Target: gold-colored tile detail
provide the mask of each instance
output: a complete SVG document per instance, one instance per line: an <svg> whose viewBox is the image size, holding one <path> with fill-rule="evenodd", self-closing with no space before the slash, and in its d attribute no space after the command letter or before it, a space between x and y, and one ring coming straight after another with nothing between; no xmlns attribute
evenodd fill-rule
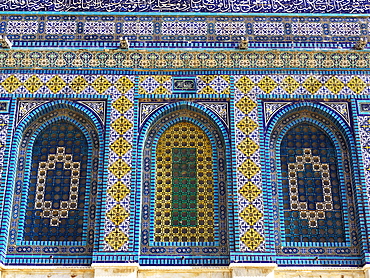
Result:
<svg viewBox="0 0 370 278"><path fill-rule="evenodd" d="M122 156L129 150L130 150L132 146L131 145L127 140L121 137L120 137L110 145L110 147L117 155Z"/></svg>
<svg viewBox="0 0 370 278"><path fill-rule="evenodd" d="M66 82L60 77L61 76L55 75L46 83L46 85L53 93L57 93L61 90L66 86Z"/></svg>
<svg viewBox="0 0 370 278"><path fill-rule="evenodd" d="M76 76L69 85L69 86L73 91L77 93L81 93L88 85L88 83L83 77L79 75L80 76Z"/></svg>
<svg viewBox="0 0 370 278"><path fill-rule="evenodd" d="M119 204L116 204L112 209L107 212L107 217L117 226L121 224L129 215L127 211Z"/></svg>
<svg viewBox="0 0 370 278"><path fill-rule="evenodd" d="M316 92L322 87L322 83L318 81L315 77L311 76L309 76L305 81L303 84L303 86L306 90L312 94L318 93Z"/></svg>
<svg viewBox="0 0 370 278"><path fill-rule="evenodd" d="M244 220L251 226L252 226L257 223L263 215L254 205L249 205L240 213L240 217Z"/></svg>
<svg viewBox="0 0 370 278"><path fill-rule="evenodd" d="M217 94L217 92L210 86L206 86L198 93L201 94Z"/></svg>
<svg viewBox="0 0 370 278"><path fill-rule="evenodd" d="M249 93L253 88L255 85L247 76L243 76L236 82L235 86L245 94Z"/></svg>
<svg viewBox="0 0 370 278"><path fill-rule="evenodd" d="M115 228L105 239L105 240L113 249L117 251L118 250L127 242L128 238L126 234L121 231L121 229L117 228Z"/></svg>
<svg viewBox="0 0 370 278"><path fill-rule="evenodd" d="M256 174L260 171L260 169L252 160L248 159L246 161L241 164L238 168L238 169L243 175L249 179L250 179Z"/></svg>
<svg viewBox="0 0 370 278"><path fill-rule="evenodd" d="M260 245L263 241L263 237L253 228L251 228L241 237L241 241L252 251L253 251L260 246Z"/></svg>
<svg viewBox="0 0 370 278"><path fill-rule="evenodd" d="M13 75L12 75L7 78L1 83L2 86L8 93L12 93L19 88L22 84L19 80L18 78Z"/></svg>
<svg viewBox="0 0 370 278"><path fill-rule="evenodd" d="M198 77L204 82L204 83L209 84L212 80L216 78L216 75L202 75Z"/></svg>
<svg viewBox="0 0 370 278"><path fill-rule="evenodd" d="M253 100L246 96L245 96L236 103L236 107L240 109L244 114L249 114L257 105Z"/></svg>
<svg viewBox="0 0 370 278"><path fill-rule="evenodd" d="M255 184L249 181L239 190L239 193L246 199L250 202L253 202L262 192Z"/></svg>
<svg viewBox="0 0 370 278"><path fill-rule="evenodd" d="M259 88L263 90L265 93L270 94L278 85L272 78L268 76L264 76L258 83Z"/></svg>
<svg viewBox="0 0 370 278"><path fill-rule="evenodd" d="M122 116L116 120L112 123L112 127L118 134L122 135L126 133L131 127L132 129L133 124L123 116Z"/></svg>
<svg viewBox="0 0 370 278"><path fill-rule="evenodd" d="M130 192L129 188L124 184L120 181L119 181L115 183L114 183L107 191L109 195L110 195L118 202L125 198Z"/></svg>
<svg viewBox="0 0 370 278"><path fill-rule="evenodd" d="M241 131L247 135L248 135L252 132L258 127L257 123L255 123L252 119L247 116L246 116L236 125Z"/></svg>
<svg viewBox="0 0 370 278"><path fill-rule="evenodd" d="M40 78L35 75L32 75L32 76L28 78L24 84L25 87L30 93L34 93L38 90L43 86L43 82L40 79Z"/></svg>
<svg viewBox="0 0 370 278"><path fill-rule="evenodd" d="M291 94L300 87L300 83L293 78L294 77L288 76L283 79L281 86L287 93Z"/></svg>
<svg viewBox="0 0 370 278"><path fill-rule="evenodd" d="M325 84L325 85L329 90L335 94L338 94L344 87L345 86L343 82L336 77L334 76L332 76Z"/></svg>
<svg viewBox="0 0 370 278"><path fill-rule="evenodd" d="M124 177L125 175L131 171L131 169L129 165L124 161L121 159L119 159L113 163L109 168L109 169L116 177L120 179Z"/></svg>
<svg viewBox="0 0 370 278"><path fill-rule="evenodd" d="M117 100L113 102L113 107L118 111L123 114L124 113L128 111L133 105L133 103L125 96L121 96L121 97L117 99Z"/></svg>
<svg viewBox="0 0 370 278"><path fill-rule="evenodd" d="M347 85L351 90L357 94L358 94L362 93L365 88L366 88L366 84L362 79L357 76L354 76L347 84Z"/></svg>
<svg viewBox="0 0 370 278"><path fill-rule="evenodd" d="M134 87L134 83L127 77L125 76L123 76L117 80L114 84L115 87L123 94L124 94L132 88Z"/></svg>
<svg viewBox="0 0 370 278"><path fill-rule="evenodd" d="M92 84L92 87L100 94L104 93L112 84L103 76L99 76Z"/></svg>
<svg viewBox="0 0 370 278"><path fill-rule="evenodd" d="M255 153L256 150L258 150L259 146L251 139L247 137L241 143L237 145L237 147L241 152L247 156L250 156Z"/></svg>

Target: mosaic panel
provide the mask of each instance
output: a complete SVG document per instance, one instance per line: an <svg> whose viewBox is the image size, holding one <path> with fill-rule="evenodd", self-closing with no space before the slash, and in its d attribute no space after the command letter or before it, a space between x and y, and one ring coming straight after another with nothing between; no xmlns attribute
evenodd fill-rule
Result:
<svg viewBox="0 0 370 278"><path fill-rule="evenodd" d="M167 48L194 48L209 47L221 49L235 49L243 38L248 37L250 48L290 48L294 47L307 48L313 48L350 49L359 38L369 34L369 17L364 15L355 17L324 16L279 16L273 15L228 17L224 15L214 16L202 16L188 15L184 17L180 15L170 16L161 14L161 16L149 15L142 16L138 15L97 15L93 17L84 15L75 16L73 15L59 16L47 13L30 16L21 14L15 15L3 14L1 33L6 34L16 47L49 47L53 46L66 47L90 47L119 48L119 39L123 36L129 39L131 47L144 48L162 47Z"/></svg>
<svg viewBox="0 0 370 278"><path fill-rule="evenodd" d="M370 117L364 115L368 114L368 109L367 109L369 102L364 102L366 103L357 104L360 106L360 110L358 120L359 133L360 137L361 146L364 171L367 190L367 195L369 198L368 204L370 207Z"/></svg>
<svg viewBox="0 0 370 278"><path fill-rule="evenodd" d="M125 81L114 75L87 75L65 74L2 74L0 77L0 93L7 94L34 94L53 95L57 94L74 95L84 94L95 95L111 95L116 90L120 91L125 85ZM46 101L34 102L26 100L21 102L21 106L19 109L18 122L27 115L27 112L41 105ZM80 102L88 106L96 112L99 117L103 120L105 116L102 112L105 109L104 102L91 101L85 100Z"/></svg>
<svg viewBox="0 0 370 278"><path fill-rule="evenodd" d="M285 135L280 146L281 179L284 212L285 242L345 242L344 225L342 210L342 204L340 190L340 182L337 159L338 154L333 143L327 134L314 125L306 124L301 124L290 129Z"/></svg>
<svg viewBox="0 0 370 278"><path fill-rule="evenodd" d="M126 251L128 248L128 244L130 237L129 222L130 224L130 194L132 189L131 184L131 175L133 135L134 116L133 109L134 88L135 80L134 76L115 76L116 80L113 87L111 87L109 92L112 98L111 126L110 130L109 151L109 163L108 184L106 208L105 231L105 241L104 250L109 251Z"/></svg>
<svg viewBox="0 0 370 278"><path fill-rule="evenodd" d="M64 121L60 121L49 126L42 131L37 137L33 145L32 152L32 161L30 182L25 219L25 224L23 236L23 241L81 241L83 232L83 218L85 206L85 199L88 155L88 146L87 141L84 135L76 126Z"/></svg>
<svg viewBox="0 0 370 278"><path fill-rule="evenodd" d="M119 1L107 3L101 0L93 2L84 2L80 0L72 3L66 2L48 1L38 2L34 0L30 1L26 4L19 0L14 1L5 1L2 6L2 11L60 11L103 12L177 12L188 12L197 13L201 12L214 13L320 13L339 13L370 14L369 8L364 1L356 0L352 1L346 0L340 2L340 4L333 0L324 2L316 0L311 2L294 0L289 2L281 0L272 0L268 2L257 2L235 1L228 0L224 1L219 0L213 1L201 0L203 1L155 1L153 0L140 2L132 0ZM110 16L106 16L108 21ZM31 21L33 16L30 16Z"/></svg>
<svg viewBox="0 0 370 278"><path fill-rule="evenodd" d="M2 173L4 169L4 158L6 146L6 138L8 133L9 115L4 114L0 114L0 178L2 175Z"/></svg>
<svg viewBox="0 0 370 278"><path fill-rule="evenodd" d="M202 76L197 76L196 80L197 84L197 93L200 94L230 94L230 76L228 75L200 75Z"/></svg>
<svg viewBox="0 0 370 278"><path fill-rule="evenodd" d="M214 124L204 116L191 110L179 109L167 114L160 120L153 124L147 134L149 135L144 143L143 155L141 159L143 164L141 175L143 190L142 194L141 253L154 256L158 253L165 256L186 252L186 255L198 255L217 256L221 259L228 254L227 217L227 185L225 145ZM161 110L166 106L159 106Z"/></svg>
<svg viewBox="0 0 370 278"><path fill-rule="evenodd" d="M139 94L164 94L164 95L173 93L172 92L172 76L159 75L150 76L144 75L139 77Z"/></svg>
<svg viewBox="0 0 370 278"><path fill-rule="evenodd" d="M156 178L155 209L154 230L155 228L154 240L158 242L214 242L214 205L213 156L211 143L206 135L198 126L188 123L179 123L170 127L163 133L159 139L156 150Z"/></svg>
<svg viewBox="0 0 370 278"><path fill-rule="evenodd" d="M191 51L187 50L172 51L166 48L151 51L147 50L138 51L134 50L100 51L91 50L79 51L67 51L60 48L56 50L37 50L26 52L21 52L14 49L0 51L0 68L9 69L33 69L37 68L52 69L58 69L62 68L73 69L129 69L175 70L188 69L203 70L201 69L223 70L238 69L242 70L255 69L295 69L299 68L311 70L337 69L356 70L360 68L370 68L370 54L366 51L334 50L320 51L316 49L308 52L286 50L266 51L252 49L240 51L236 50L226 50L214 51L198 48ZM42 81L37 78L33 77L28 80L14 80L4 84L11 92L20 87L26 87L30 92L34 92L45 85ZM321 75L308 79L304 86L313 94L322 85L328 86L335 92L342 84L335 79L326 84L321 82L326 81L327 75ZM159 80L149 80L141 80L145 86L157 86L165 93L170 89L166 87L166 81L161 85ZM277 81L266 76L263 82L266 92L271 91ZM100 77L93 84L94 90L108 86L110 82ZM49 86L54 93L58 92L61 84L60 79L54 79ZM76 90L82 91L86 84L81 80L75 80L74 85ZM292 80L285 80L288 91L294 88L296 84L289 82ZM347 84L347 79L344 85L357 86L358 82L354 80ZM355 93L360 93L362 89L358 86Z"/></svg>
<svg viewBox="0 0 370 278"><path fill-rule="evenodd" d="M80 114L67 109L55 109L51 112L44 114L28 126L23 134L19 149L19 155L17 160L13 201L11 216L12 225L10 232L7 250L9 254L72 254L91 255L93 250L96 216L96 206L95 202L97 197L99 173L99 135L93 123ZM22 104L18 102L18 111Z"/></svg>
<svg viewBox="0 0 370 278"><path fill-rule="evenodd" d="M289 113L275 123L274 129L270 136L271 140L266 146L270 150L268 160L271 164L268 168L271 184L272 203L271 210L274 220L274 238L276 251L279 255L302 256L334 255L339 256L358 256L359 235L355 229L356 225L352 183L352 163L345 137L329 119L319 114L306 110ZM341 121L340 110L335 112L335 102L332 101L330 115ZM277 110L287 109L282 101L277 100L278 106ZM307 101L308 105L315 105L317 111L325 106ZM271 112L264 110L264 118ZM286 101L290 106L298 103ZM351 136L349 130L347 136Z"/></svg>
<svg viewBox="0 0 370 278"><path fill-rule="evenodd" d="M124 76L120 75L46 74L23 74L16 73L0 75L0 93L7 94L26 93L41 94L51 96L70 95L74 97L81 95L109 95L112 99L112 105L109 147L108 180L104 242L104 251L130 251L130 229L131 213L129 204L132 190L131 177L134 116L134 88L144 99L148 95L161 94L175 96L173 89L173 77L169 75L160 76L156 75ZM368 76L360 74L356 75L343 74L339 75L324 75L312 74L302 75L253 74L242 76L234 76L236 107L234 111L236 136L238 207L240 238L240 249L244 252L262 252L266 250L262 196L261 165L259 154L259 128L256 95L280 94L285 95L318 95L363 96L369 94L370 82ZM232 87L230 77L226 75L199 75L195 77L197 94L229 94ZM208 100L193 100L218 114L227 123L229 114L227 102ZM349 123L351 119L347 102L320 102L334 111ZM32 110L43 103L23 100L19 102L16 122L18 123ZM161 243L153 241L142 245L144 254L154 255L164 250L164 255L176 254L176 248L166 247L159 250L155 244ZM167 104L154 101L140 104L139 113L143 115L140 124L156 110ZM275 112L289 104L271 101L265 105L265 125ZM90 104L83 100L78 101L91 108L104 121L103 103L95 102ZM102 57L98 60L95 52L91 58L85 51L84 61L92 64L112 60L111 52L107 54L105 61ZM266 65L272 60L270 56L256 58L252 56L247 57L251 52L242 52L243 56L251 65L262 58ZM301 61L325 64L329 56L311 56ZM55 64L74 65L68 57L57 54ZM186 57L188 66L195 65L193 60L200 59L204 65L208 64L192 52L192 57ZM166 60L172 66L181 65L182 61L176 53L175 58ZM231 62L231 55L224 59L221 54L217 61L221 64ZM191 254L202 254L203 250L190 245ZM215 240L222 241L227 235L215 232ZM299 254L314 254L310 251L298 248ZM288 58L274 52L281 63ZM160 65L161 61L148 58L154 66ZM23 63L23 59L13 58L14 65ZM353 234L347 241L355 242L357 234ZM339 248L333 248L332 253L324 254L337 254ZM289 249L281 249L281 254L288 254ZM217 254L226 254L220 246ZM348 56L345 61L350 65ZM351 249L351 255L357 253ZM324 252L330 252L328 247ZM51 54L50 59L56 58ZM223 246L227 245L226 238ZM164 54L158 54L160 58ZM11 246L9 250L15 250ZM189 221L193 220L190 216Z"/></svg>
<svg viewBox="0 0 370 278"><path fill-rule="evenodd" d="M239 214L240 244L240 249L245 252L252 251L264 251L264 245L263 211L262 188L261 175L260 171L259 144L258 117L257 110L257 101L256 96L252 91L254 84L250 78L246 76L235 76L235 113L237 157L237 186L239 194L238 198Z"/></svg>

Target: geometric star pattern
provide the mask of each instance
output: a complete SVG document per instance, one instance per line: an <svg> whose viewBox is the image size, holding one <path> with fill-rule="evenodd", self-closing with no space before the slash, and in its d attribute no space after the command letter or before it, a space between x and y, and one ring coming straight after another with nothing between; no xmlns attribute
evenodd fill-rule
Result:
<svg viewBox="0 0 370 278"><path fill-rule="evenodd" d="M119 202L127 196L130 192L129 188L120 181L118 181L112 185L108 190L108 194L112 196L115 200L117 202Z"/></svg>
<svg viewBox="0 0 370 278"><path fill-rule="evenodd" d="M128 238L126 234L122 232L123 231L119 228L115 228L114 230L105 237L105 241L115 250L117 251L118 250L127 242Z"/></svg>
<svg viewBox="0 0 370 278"><path fill-rule="evenodd" d="M112 209L107 212L107 217L117 226L123 222L128 216L128 214L126 210L119 204L116 204Z"/></svg>

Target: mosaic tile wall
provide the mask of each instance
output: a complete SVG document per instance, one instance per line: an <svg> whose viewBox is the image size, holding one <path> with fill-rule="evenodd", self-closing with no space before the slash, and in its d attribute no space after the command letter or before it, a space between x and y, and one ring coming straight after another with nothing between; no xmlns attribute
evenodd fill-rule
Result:
<svg viewBox="0 0 370 278"><path fill-rule="evenodd" d="M353 1L346 0L338 3L334 0L324 2L316 0L314 1L292 1L276 0L261 2L231 1L232 0L223 1L219 0L213 1L206 0L200 1L156 1L152 0L143 2L139 2L132 0L109 2L98 1L91 3L90 2L76 1L72 3L66 3L54 1L47 2L45 1L40 2L32 1L26 4L18 0L16 1L5 1L1 8L5 11L12 11L16 10L21 11L41 11L45 10L50 11L80 11L84 12L88 11L125 12L197 12L224 13L317 13L357 13L364 14L369 13L369 8L364 1L357 0Z"/></svg>
<svg viewBox="0 0 370 278"><path fill-rule="evenodd" d="M137 136L136 129L159 109L172 104L179 100L192 102L212 111L228 126L235 128L235 165L236 183L232 185L237 195L238 206L236 223L229 223L230 227L235 224L235 242L231 241L228 247L242 261L249 261L243 254L260 254L262 260L269 260L264 254L272 252L271 230L268 225L273 212L264 205L265 199L262 180L263 160L260 156L261 136L261 123L266 124L279 111L290 104L289 99L299 99L309 102L314 100L331 109L346 121L351 122L351 115L348 100L356 98L366 98L370 93L370 79L368 75L335 74L301 74L289 75L267 74L229 75L191 75L186 76L158 75L78 74L59 73L36 73L5 73L0 76L0 93L13 99L37 96L38 102L18 99L17 104L18 108L14 120L18 123L38 107L53 98L71 98L89 107L101 120L109 124L107 148L106 188L102 218L103 226L100 237L97 242L100 256L108 256L114 254L131 254L140 247L141 242L137 242L134 234L140 222L138 209L135 205L136 192L134 160ZM359 114L359 132L361 139L364 168L368 189L370 183L367 171L368 165L367 131L368 117L364 111ZM166 247L165 254L161 253L160 249L153 250L164 259L186 253L186 249ZM186 94L178 89L176 81L193 81L192 93ZM10 119L0 111L3 121L0 127L3 142L5 139L5 127ZM321 254L306 252L307 256L329 255L327 247ZM92 101L95 98L109 101L108 106ZM351 256L357 256L356 252L349 254L338 254L345 256L350 260ZM262 116L260 104L261 97L265 102ZM236 105L230 112L231 102ZM279 98L285 101L274 101Z"/></svg>
<svg viewBox="0 0 370 278"><path fill-rule="evenodd" d="M131 181L132 165L132 148L134 137L133 131L134 119L134 110L133 105L135 77L129 76L123 76L119 78L116 75L117 80L109 90L109 92L112 97L112 104L109 155L109 165L106 216L104 234L106 243L104 249L110 251L126 251L128 248L128 242L130 231L130 215L130 194L132 187Z"/></svg>
<svg viewBox="0 0 370 278"><path fill-rule="evenodd" d="M258 70L262 69L281 70L282 68L295 71L299 69L319 70L330 69L357 70L361 68L370 68L370 53L366 51L332 50L321 51L316 49L308 52L285 50L271 51L267 52L261 49L240 51L234 50L227 51L223 50L218 51L204 50L194 50L188 51L184 50L174 51L164 49L160 51L137 51L133 50L115 51L96 51L90 50L70 51L59 49L54 50L20 51L14 49L0 51L0 69L33 69L37 68L58 70L69 69L79 70L84 69L104 69L110 74L116 74L115 70L129 70L140 71L144 69L173 70L173 74L181 69L189 69L199 71L203 70L202 74L211 74L204 70L215 70L220 74L219 70ZM228 72L220 72L224 75ZM200 73L192 73L196 75ZM122 71L121 74L126 74Z"/></svg>
<svg viewBox="0 0 370 278"><path fill-rule="evenodd" d="M364 15L356 17L346 18L335 16L328 17L312 16L242 16L236 17L216 16L198 16L190 15L185 17L164 15L160 17L149 15L141 16L136 14L116 15L111 14L91 16L84 16L72 14L51 15L46 13L42 15L8 15L4 12L0 29L0 33L6 34L16 47L46 47L55 46L64 47L69 46L92 47L103 46L109 48L118 48L120 37L124 36L129 39L131 47L145 48L156 47L171 48L175 47L190 48L209 47L216 48L236 48L242 38L247 37L249 41L249 48L273 47L284 48L353 48L353 43L361 37L369 35L369 18Z"/></svg>

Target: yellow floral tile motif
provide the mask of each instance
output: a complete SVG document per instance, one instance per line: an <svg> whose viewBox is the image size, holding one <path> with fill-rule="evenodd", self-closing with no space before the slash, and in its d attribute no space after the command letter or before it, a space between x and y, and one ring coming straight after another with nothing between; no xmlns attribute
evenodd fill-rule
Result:
<svg viewBox="0 0 370 278"><path fill-rule="evenodd" d="M255 85L247 76L243 76L236 82L235 86L245 94L249 93L253 88Z"/></svg>
<svg viewBox="0 0 370 278"><path fill-rule="evenodd" d="M140 84L144 82L148 77L151 77L147 75L140 75L139 78L139 82Z"/></svg>
<svg viewBox="0 0 370 278"><path fill-rule="evenodd" d="M116 227L113 231L106 236L105 240L108 244L110 246L115 250L117 251L118 250L127 242L128 238L126 234L121 231L121 229L117 228Z"/></svg>
<svg viewBox="0 0 370 278"><path fill-rule="evenodd" d="M112 127L118 134L122 135L126 133L131 127L132 129L133 124L123 116L122 116L116 120L112 123Z"/></svg>
<svg viewBox="0 0 370 278"><path fill-rule="evenodd" d="M163 85L159 86L155 89L153 93L156 94L167 94L169 93L167 89L163 86L161 86Z"/></svg>
<svg viewBox="0 0 370 278"><path fill-rule="evenodd" d="M107 212L107 217L117 226L121 224L128 216L129 215L127 211L119 204L116 204L112 209Z"/></svg>
<svg viewBox="0 0 370 278"><path fill-rule="evenodd" d="M248 205L240 214L240 216L251 226L252 226L257 223L258 220L263 216L261 212L253 205Z"/></svg>
<svg viewBox="0 0 370 278"><path fill-rule="evenodd" d="M79 93L80 93L89 85L87 81L83 77L79 75L80 76L76 76L69 85L69 86L74 92Z"/></svg>
<svg viewBox="0 0 370 278"><path fill-rule="evenodd" d="M244 114L249 114L257 105L253 100L246 96L245 96L236 103L236 107L240 109Z"/></svg>
<svg viewBox="0 0 370 278"><path fill-rule="evenodd" d="M94 89L100 94L104 93L112 84L103 76L100 76L91 84Z"/></svg>
<svg viewBox="0 0 370 278"><path fill-rule="evenodd" d="M1 83L2 86L8 93L12 93L19 88L22 84L19 80L18 78L13 75L12 75L7 78Z"/></svg>
<svg viewBox="0 0 370 278"><path fill-rule="evenodd" d="M203 94L217 94L217 92L210 86L206 86L198 93Z"/></svg>
<svg viewBox="0 0 370 278"><path fill-rule="evenodd" d="M32 75L32 76L28 78L24 84L25 88L31 93L35 93L38 90L43 86L43 82L40 79L40 78L34 75Z"/></svg>
<svg viewBox="0 0 370 278"><path fill-rule="evenodd" d="M366 88L366 84L362 79L357 76L354 76L347 84L347 85L351 90L357 94L363 93L361 92Z"/></svg>
<svg viewBox="0 0 370 278"><path fill-rule="evenodd" d="M121 159L119 159L113 163L109 168L109 169L116 177L120 179L124 177L125 175L131 171L131 169L129 165L124 161Z"/></svg>
<svg viewBox="0 0 370 278"><path fill-rule="evenodd" d="M200 78L204 83L208 84L216 78L216 75L201 75Z"/></svg>
<svg viewBox="0 0 370 278"><path fill-rule="evenodd" d="M222 91L222 94L230 94L230 88L228 87L226 88Z"/></svg>
<svg viewBox="0 0 370 278"><path fill-rule="evenodd" d="M127 97L123 95L115 101L113 103L113 107L118 111L123 114L124 113L128 111L133 105L133 104Z"/></svg>
<svg viewBox="0 0 370 278"><path fill-rule="evenodd" d="M214 242L214 182L212 166L213 155L211 142L204 131L194 124L185 122L181 122L169 127L159 138L156 150L156 173L154 227L155 232L154 239L157 242Z"/></svg>
<svg viewBox="0 0 370 278"><path fill-rule="evenodd" d="M322 83L318 81L315 77L311 76L309 76L305 81L303 84L303 86L306 90L312 94L318 93L316 92L322 87Z"/></svg>
<svg viewBox="0 0 370 278"><path fill-rule="evenodd" d="M66 86L66 82L60 77L61 76L55 75L46 83L46 85L53 93L57 93L61 90Z"/></svg>
<svg viewBox="0 0 370 278"><path fill-rule="evenodd" d="M198 77L197 75L198 81L198 94L230 94L230 76L228 75L199 75Z"/></svg>
<svg viewBox="0 0 370 278"><path fill-rule="evenodd" d="M241 152L247 156L251 156L259 147L253 140L248 137L247 138L243 140L240 144L237 145L237 147Z"/></svg>
<svg viewBox="0 0 370 278"><path fill-rule="evenodd" d="M125 76L123 76L117 80L114 84L115 87L123 94L124 94L132 88L134 87L134 83L127 77Z"/></svg>
<svg viewBox="0 0 370 278"><path fill-rule="evenodd" d="M345 86L343 82L336 77L334 76L332 76L325 84L325 85L329 90L335 94L338 94L344 87Z"/></svg>
<svg viewBox="0 0 370 278"><path fill-rule="evenodd" d="M281 84L281 86L287 93L291 94L300 87L300 83L296 81L293 77L289 76L288 76L284 78Z"/></svg>
<svg viewBox="0 0 370 278"><path fill-rule="evenodd" d="M169 81L171 80L171 76L161 75L155 75L154 78L159 84L164 84L164 83Z"/></svg>
<svg viewBox="0 0 370 278"><path fill-rule="evenodd" d="M243 132L247 135L248 135L252 132L258 127L257 123L255 123L252 119L247 116L241 120L236 126Z"/></svg>
<svg viewBox="0 0 370 278"><path fill-rule="evenodd" d="M278 85L272 78L268 76L264 76L258 83L259 88L263 90L265 93L270 94Z"/></svg>
<svg viewBox="0 0 370 278"><path fill-rule="evenodd" d="M117 155L122 156L129 150L130 150L132 146L131 145L127 140L121 137L120 137L110 145L110 147Z"/></svg>
<svg viewBox="0 0 370 278"><path fill-rule="evenodd" d="M263 237L253 228L251 228L241 237L241 241L252 251L254 251L263 241Z"/></svg>
<svg viewBox="0 0 370 278"><path fill-rule="evenodd" d="M251 159L247 159L246 161L241 164L238 168L238 169L243 175L249 179L250 179L260 171L260 169Z"/></svg>
<svg viewBox="0 0 370 278"><path fill-rule="evenodd" d="M145 75L139 77L139 94L171 94L171 93L167 88L172 85L171 84L171 76L162 75L160 76L155 76Z"/></svg>
<svg viewBox="0 0 370 278"><path fill-rule="evenodd" d="M255 198L259 196L262 192L255 184L249 181L239 190L239 193L246 199L250 202L252 202L256 199Z"/></svg>
<svg viewBox="0 0 370 278"><path fill-rule="evenodd" d="M129 188L124 184L120 181L118 181L112 185L108 190L108 194L111 196L118 202L125 198L130 192Z"/></svg>
<svg viewBox="0 0 370 278"><path fill-rule="evenodd" d="M230 83L230 75L221 75L220 77L224 79L227 83Z"/></svg>

